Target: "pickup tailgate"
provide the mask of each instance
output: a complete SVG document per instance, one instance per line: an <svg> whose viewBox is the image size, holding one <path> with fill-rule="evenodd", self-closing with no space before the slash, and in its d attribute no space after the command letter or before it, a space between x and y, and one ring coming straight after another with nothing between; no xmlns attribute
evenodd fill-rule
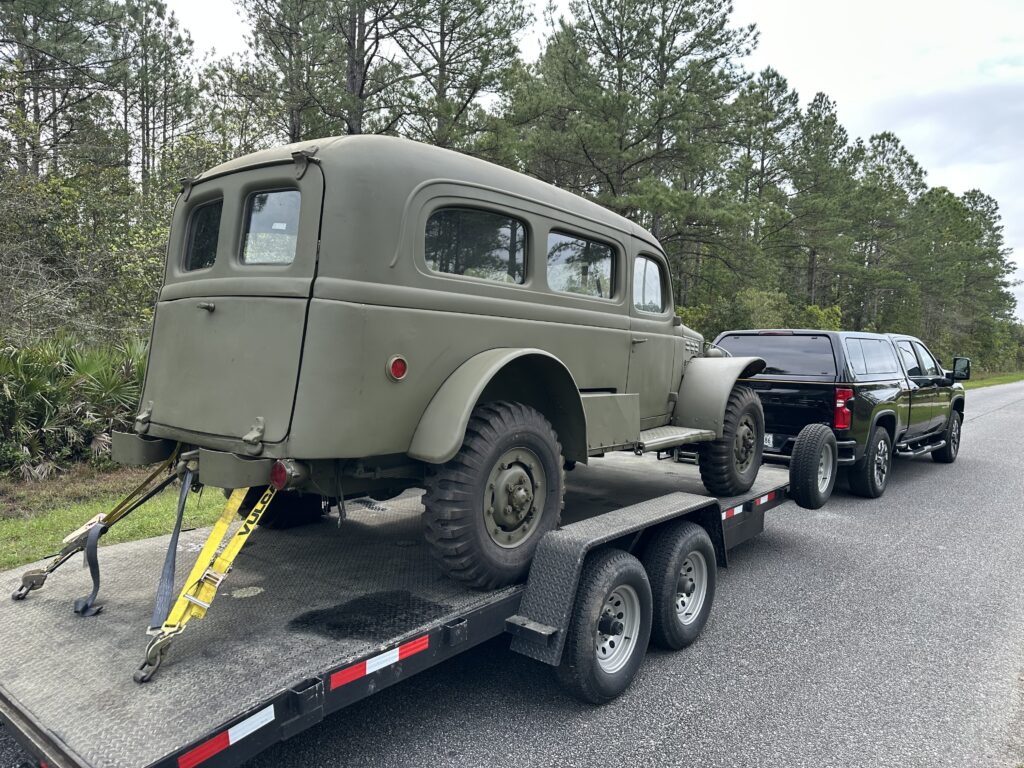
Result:
<svg viewBox="0 0 1024 768"><path fill-rule="evenodd" d="M835 383L777 381L753 379L744 383L751 387L761 398L765 416L765 450L788 454L792 451L792 442L804 426L815 423L832 424L835 399Z"/></svg>

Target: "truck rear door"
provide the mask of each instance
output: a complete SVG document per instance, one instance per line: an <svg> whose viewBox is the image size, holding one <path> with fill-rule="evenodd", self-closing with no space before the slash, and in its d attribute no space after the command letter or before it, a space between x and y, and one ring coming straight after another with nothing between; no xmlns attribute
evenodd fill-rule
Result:
<svg viewBox="0 0 1024 768"><path fill-rule="evenodd" d="M935 401L939 390L930 376L926 376L910 341L905 339L895 342L911 385L910 402L911 400L910 413L906 438L918 437L930 431L935 408Z"/></svg>
<svg viewBox="0 0 1024 768"><path fill-rule="evenodd" d="M152 403L151 424L207 435L238 440L262 424L262 441L279 442L288 435L301 356L307 308L316 271L324 181L319 165L309 164L299 179L296 165L288 162L239 170L198 182L179 197L174 214L165 283L157 304L149 362L143 398L143 409Z"/></svg>

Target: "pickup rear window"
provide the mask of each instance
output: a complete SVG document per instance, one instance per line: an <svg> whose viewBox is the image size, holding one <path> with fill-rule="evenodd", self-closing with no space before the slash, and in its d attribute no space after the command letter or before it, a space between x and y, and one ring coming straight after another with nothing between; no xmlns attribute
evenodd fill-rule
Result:
<svg viewBox="0 0 1024 768"><path fill-rule="evenodd" d="M781 335L743 334L729 334L718 341L717 345L725 349L734 356L755 356L763 358L767 365L761 375L835 376L837 372L831 341L829 336L788 334Z"/></svg>
<svg viewBox="0 0 1024 768"><path fill-rule="evenodd" d="M881 339L846 338L845 343L848 358L855 375L880 375L889 374L896 375L900 372L898 363L890 341Z"/></svg>

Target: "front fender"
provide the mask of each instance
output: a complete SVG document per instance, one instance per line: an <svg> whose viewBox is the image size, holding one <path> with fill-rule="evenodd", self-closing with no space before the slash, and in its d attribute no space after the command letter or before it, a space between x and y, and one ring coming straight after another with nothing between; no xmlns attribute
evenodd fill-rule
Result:
<svg viewBox="0 0 1024 768"><path fill-rule="evenodd" d="M527 382L518 387L516 377L501 377L502 397L491 399L520 399L544 413L552 422L562 441L566 457L586 459L585 417L578 389L569 371L558 358L542 350L531 348L498 348L479 353L465 362L449 376L435 394L424 413L413 436L408 453L411 458L433 464L442 464L453 458L462 445L471 413L486 389L511 363L521 359L524 366L540 362L548 373L557 372L554 379L545 382L544 394L547 403L535 402L533 397L516 397L517 390L526 396Z"/></svg>
<svg viewBox="0 0 1024 768"><path fill-rule="evenodd" d="M679 426L714 431L718 438L722 436L725 410L729 396L738 379L755 375L764 369L766 363L762 358L753 357L706 358L691 358L685 369L673 416L673 423Z"/></svg>

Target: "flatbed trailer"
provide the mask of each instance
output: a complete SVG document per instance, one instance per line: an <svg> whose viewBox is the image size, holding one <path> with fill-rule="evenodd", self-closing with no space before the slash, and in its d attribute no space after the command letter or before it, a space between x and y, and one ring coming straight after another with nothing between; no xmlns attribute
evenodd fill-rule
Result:
<svg viewBox="0 0 1024 768"><path fill-rule="evenodd" d="M154 682L139 686L131 677L147 641L144 633L167 537L103 547L103 613L86 619L72 613L72 600L90 589L87 570L66 569L23 602L0 601L0 717L40 765L77 767L108 766L178 768L234 766L299 733L337 711L498 635L511 633L513 649L550 664L559 663L580 572L590 551L612 546L631 552L662 526L683 516L699 523L711 535L719 567L727 564L727 552L763 530L765 512L787 500L788 473L776 467L763 467L754 488L739 498L706 497L695 466L646 457L610 456L594 468L580 467L570 474L563 526L543 539L527 583L485 592L475 591L442 575L422 543L419 493L409 492L388 502L348 502L346 519L281 531L258 531L237 561L208 617L179 638ZM205 531L189 531L180 536L178 584L203 542ZM1 584L16 585L22 569L0 574Z"/></svg>

